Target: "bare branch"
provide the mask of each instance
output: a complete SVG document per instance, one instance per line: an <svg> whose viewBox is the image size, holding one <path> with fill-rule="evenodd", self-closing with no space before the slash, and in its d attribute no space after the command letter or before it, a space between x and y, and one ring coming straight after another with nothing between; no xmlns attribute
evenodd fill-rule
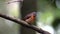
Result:
<svg viewBox="0 0 60 34"><path fill-rule="evenodd" d="M0 18L1 17L8 20L12 21L23 26L34 30L42 34L51 34L49 32L45 31L40 28L37 27L33 25L30 25L26 22L22 20L11 17L3 14L0 14Z"/></svg>

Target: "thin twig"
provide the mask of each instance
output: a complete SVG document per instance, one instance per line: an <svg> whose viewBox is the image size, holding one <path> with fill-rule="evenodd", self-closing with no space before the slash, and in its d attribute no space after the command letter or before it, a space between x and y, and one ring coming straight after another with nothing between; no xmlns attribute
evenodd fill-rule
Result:
<svg viewBox="0 0 60 34"><path fill-rule="evenodd" d="M12 1L6 3L8 4L18 2L23 2L23 0L19 0L17 1Z"/></svg>
<svg viewBox="0 0 60 34"><path fill-rule="evenodd" d="M8 20L12 21L23 26L34 30L42 34L51 34L49 32L45 31L40 28L37 27L33 25L30 25L26 22L22 20L11 17L3 14L0 14L0 18L1 17Z"/></svg>

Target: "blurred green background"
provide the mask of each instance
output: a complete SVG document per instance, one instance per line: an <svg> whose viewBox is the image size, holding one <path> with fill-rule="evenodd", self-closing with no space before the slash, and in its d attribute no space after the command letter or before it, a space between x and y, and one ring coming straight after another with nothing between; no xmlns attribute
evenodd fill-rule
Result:
<svg viewBox="0 0 60 34"><path fill-rule="evenodd" d="M24 0L21 2L16 2L8 4L6 4L10 1L18 1L16 0L0 0L0 13L2 13L8 15L12 17L19 18L19 19L22 18L27 14L31 12L36 11L37 13L36 20L34 24L38 27L43 29L51 33L52 34L59 34L60 32L60 0ZM40 34L38 33L33 30L26 28L22 26L20 27L21 26L11 21L3 19L4 18L0 18L0 34Z"/></svg>

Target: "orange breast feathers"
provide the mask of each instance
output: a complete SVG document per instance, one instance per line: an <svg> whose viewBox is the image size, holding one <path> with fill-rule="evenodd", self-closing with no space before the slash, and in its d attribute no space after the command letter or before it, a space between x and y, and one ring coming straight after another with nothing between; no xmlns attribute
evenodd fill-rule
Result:
<svg viewBox="0 0 60 34"><path fill-rule="evenodd" d="M24 17L26 19L24 19L27 23L31 24L35 21L36 13L37 12L33 12L29 14Z"/></svg>

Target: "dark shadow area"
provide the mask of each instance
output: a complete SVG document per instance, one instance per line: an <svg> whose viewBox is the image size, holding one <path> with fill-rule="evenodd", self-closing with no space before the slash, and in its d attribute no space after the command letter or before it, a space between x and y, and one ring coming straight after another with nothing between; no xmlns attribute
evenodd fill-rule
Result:
<svg viewBox="0 0 60 34"><path fill-rule="evenodd" d="M53 24L54 29L58 29L57 28L60 23L60 19L58 18L56 18L53 23L52 26Z"/></svg>
<svg viewBox="0 0 60 34"><path fill-rule="evenodd" d="M36 7L36 0L24 0L22 4L21 11L21 19L22 19L28 14L37 10ZM31 29L21 26L20 28L20 32L22 33L19 34L35 34L35 31ZM35 25L35 22L34 23Z"/></svg>
<svg viewBox="0 0 60 34"><path fill-rule="evenodd" d="M24 0L21 8L22 19L24 16L27 16L25 15L34 11L36 11L36 0Z"/></svg>

